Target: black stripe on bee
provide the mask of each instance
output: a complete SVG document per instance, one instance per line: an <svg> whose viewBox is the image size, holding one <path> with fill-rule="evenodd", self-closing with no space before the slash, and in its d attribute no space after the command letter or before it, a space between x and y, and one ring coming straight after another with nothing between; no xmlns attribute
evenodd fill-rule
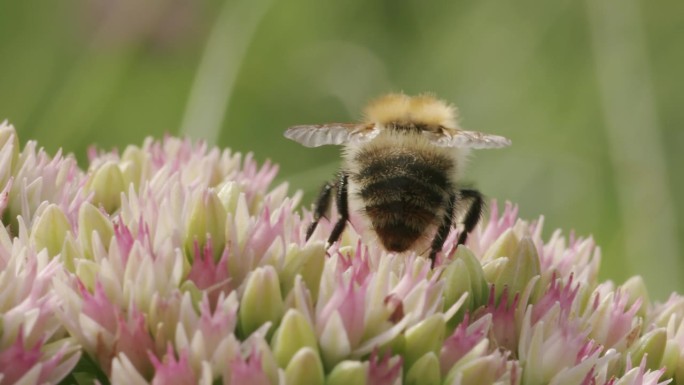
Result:
<svg viewBox="0 0 684 385"><path fill-rule="evenodd" d="M376 226L389 226L398 223L405 223L410 224L417 230L422 230L436 219L435 210L400 201L393 201L380 204L366 205L365 212L372 220Z"/></svg>
<svg viewBox="0 0 684 385"><path fill-rule="evenodd" d="M445 157L439 157L433 156L423 159L415 154L401 154L390 156L387 155L374 157L372 152L361 152L355 159L361 166L361 170L356 176L360 182L367 182L385 178L396 175L410 175L424 182L438 187L444 189L448 188L448 175L451 171L453 167L452 161Z"/></svg>
<svg viewBox="0 0 684 385"><path fill-rule="evenodd" d="M438 186L434 184L428 183L412 175L410 176L394 176L372 182L364 186L360 190L360 197L368 204L376 204L397 201L406 201L424 208L429 208L441 205L445 197L445 187Z"/></svg>

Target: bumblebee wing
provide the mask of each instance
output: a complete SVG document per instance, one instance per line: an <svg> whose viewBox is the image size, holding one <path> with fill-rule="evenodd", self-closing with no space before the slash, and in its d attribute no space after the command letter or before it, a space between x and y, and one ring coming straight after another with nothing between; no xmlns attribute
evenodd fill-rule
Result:
<svg viewBox="0 0 684 385"><path fill-rule="evenodd" d="M459 130L450 133L444 132L439 134L429 133L429 139L436 145L442 147L454 147L480 149L501 148L511 145L511 140L502 136L501 136L474 131Z"/></svg>
<svg viewBox="0 0 684 385"><path fill-rule="evenodd" d="M324 145L340 145L368 141L377 135L378 131L371 125L339 123L329 123L331 124L313 125L300 125L291 127L287 129L284 135L287 138L297 142L307 147L318 147Z"/></svg>

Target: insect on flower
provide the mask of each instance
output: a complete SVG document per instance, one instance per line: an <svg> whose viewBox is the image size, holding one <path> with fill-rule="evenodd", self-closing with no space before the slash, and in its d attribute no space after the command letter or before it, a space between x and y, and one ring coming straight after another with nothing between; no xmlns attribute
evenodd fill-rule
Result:
<svg viewBox="0 0 684 385"><path fill-rule="evenodd" d="M284 133L286 137L308 147L327 145L344 145L343 165L336 179L324 185L315 204L313 221L307 230L306 239L310 238L320 220L330 208L334 192L339 217L328 239L329 245L338 240L346 225L351 211L360 213L367 229L371 229L385 249L395 252L429 250L429 257L433 263L456 219L462 219L463 229L458 238L458 244L462 244L479 221L484 207L483 195L478 190L459 188L459 182L469 149L499 148L510 145L511 141L505 137L461 129L457 122L457 108L428 94L411 97L403 94L388 94L370 103L365 112L365 122L356 124L336 123L317 125L300 125L291 127Z"/></svg>

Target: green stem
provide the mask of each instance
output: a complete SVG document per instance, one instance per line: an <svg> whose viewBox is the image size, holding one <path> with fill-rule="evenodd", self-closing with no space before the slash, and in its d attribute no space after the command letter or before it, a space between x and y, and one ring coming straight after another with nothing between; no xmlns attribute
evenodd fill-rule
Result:
<svg viewBox="0 0 684 385"><path fill-rule="evenodd" d="M260 22L268 9L272 0L239 0L237 1L225 1L222 9L214 25L206 46L195 77L185 111L180 130L181 135L204 139L210 144L215 144L218 138L222 126L238 72L252 38Z"/></svg>

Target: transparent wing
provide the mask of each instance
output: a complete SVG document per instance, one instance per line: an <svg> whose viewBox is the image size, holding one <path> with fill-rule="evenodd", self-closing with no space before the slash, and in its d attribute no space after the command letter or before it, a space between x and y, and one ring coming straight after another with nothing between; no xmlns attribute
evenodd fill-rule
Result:
<svg viewBox="0 0 684 385"><path fill-rule="evenodd" d="M453 132L448 132L444 131L440 133L428 132L424 132L428 137L431 142L440 147L455 147L479 149L501 148L511 145L511 140L501 136L473 131L458 130Z"/></svg>
<svg viewBox="0 0 684 385"><path fill-rule="evenodd" d="M339 145L362 142L370 140L380 132L371 125L360 124L330 123L331 124L313 125L300 125L291 127L287 129L284 135L287 138L297 142L307 147L318 147L324 145Z"/></svg>

